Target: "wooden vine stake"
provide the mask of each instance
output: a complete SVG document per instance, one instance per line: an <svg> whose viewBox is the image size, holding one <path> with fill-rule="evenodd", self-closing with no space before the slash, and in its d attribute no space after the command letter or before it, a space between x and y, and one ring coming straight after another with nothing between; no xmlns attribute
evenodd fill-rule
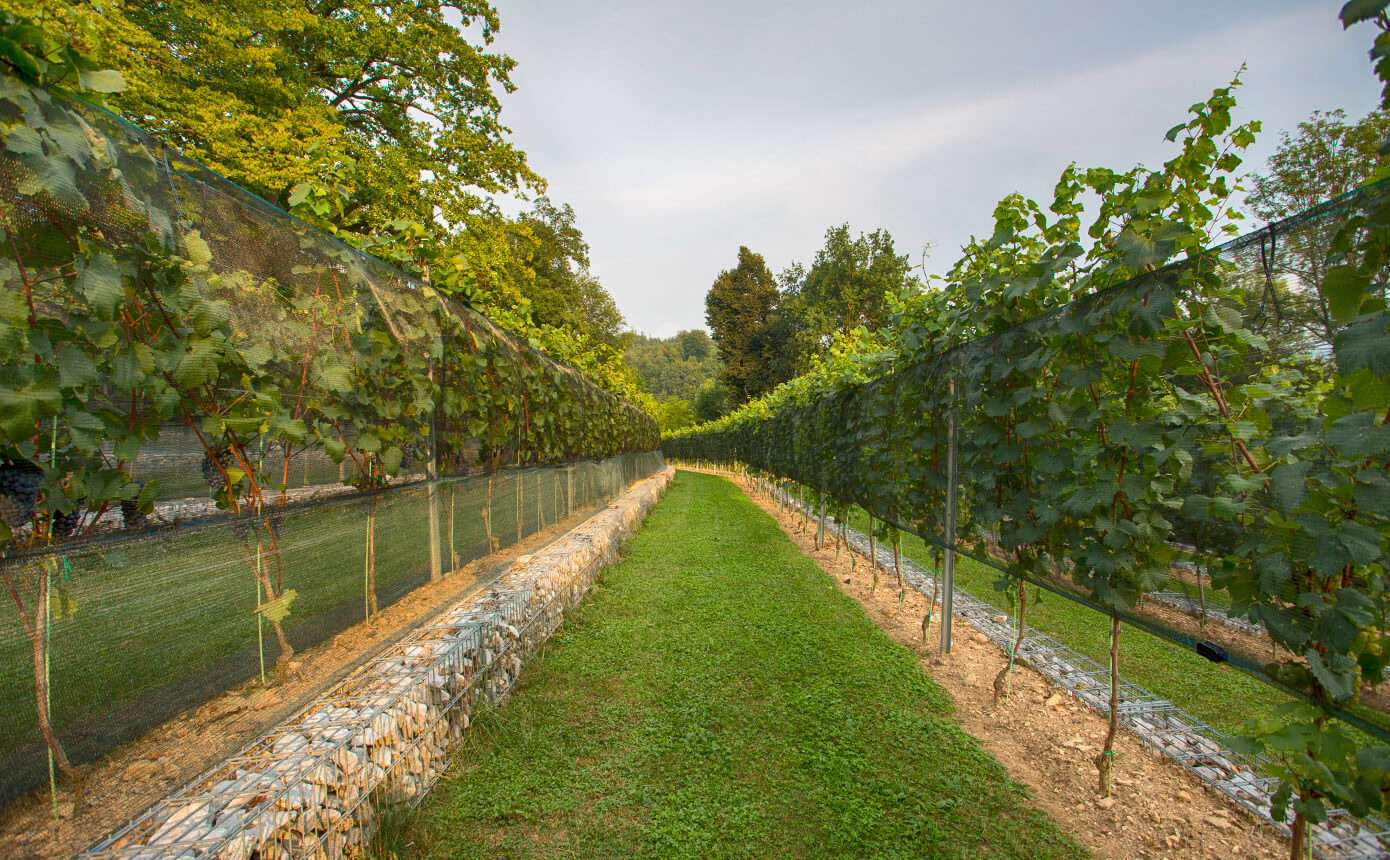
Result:
<svg viewBox="0 0 1390 860"><path fill-rule="evenodd" d="M378 497L374 495L370 498L367 516L365 574L365 582L366 620L370 623L375 623L379 609L375 586L375 570L376 566L375 549L375 529L378 506Z"/></svg>
<svg viewBox="0 0 1390 860"><path fill-rule="evenodd" d="M878 583L878 567L875 547L874 522L872 515L869 515L868 533L869 541L869 559L872 576L871 595L875 593Z"/></svg>
<svg viewBox="0 0 1390 860"><path fill-rule="evenodd" d="M826 500L822 494L818 521L819 519L815 543L817 550L824 549L825 541L826 519Z"/></svg>
<svg viewBox="0 0 1390 860"><path fill-rule="evenodd" d="M1100 793L1106 797L1112 796L1113 761L1115 754L1113 747L1118 728L1119 684L1119 659L1121 628L1120 618L1117 614L1112 616L1110 659L1110 688L1108 716L1108 729L1102 749L1095 759L1098 770Z"/></svg>
<svg viewBox="0 0 1390 860"><path fill-rule="evenodd" d="M894 566L897 582L900 604L905 596L905 588L901 565L900 542L900 534L895 528L892 537L892 542L894 558Z"/></svg>
<svg viewBox="0 0 1390 860"><path fill-rule="evenodd" d="M493 536L492 525L492 503L494 478L489 475L485 506L482 512L485 531L489 546L489 552L496 552L499 548L497 538Z"/></svg>
<svg viewBox="0 0 1390 860"><path fill-rule="evenodd" d="M936 563L932 578L932 590L927 611L924 615L921 626L923 643L927 642L931 623L936 609L940 583L942 555L939 549L935 555Z"/></svg>
<svg viewBox="0 0 1390 860"><path fill-rule="evenodd" d="M457 571L460 567L461 558L455 547L456 499L457 486L451 483L450 492L450 507L448 537L450 552L451 571Z"/></svg>

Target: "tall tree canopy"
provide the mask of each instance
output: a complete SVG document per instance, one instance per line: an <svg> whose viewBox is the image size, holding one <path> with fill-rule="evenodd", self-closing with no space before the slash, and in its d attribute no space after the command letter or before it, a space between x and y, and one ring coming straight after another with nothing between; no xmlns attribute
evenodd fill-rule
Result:
<svg viewBox="0 0 1390 860"><path fill-rule="evenodd" d="M501 95L512 90L513 59L489 49L500 21L494 8L481 0L110 0L11 0L12 11L40 25L53 43L72 46L101 66L121 72L126 87L105 100L136 124L246 188L332 234L477 306L502 325L583 370L623 397L640 395L640 382L621 358L623 320L611 297L587 270L587 249L570 209L541 198L533 211L517 219L504 218L493 196L511 193L523 198L545 188L500 120Z"/></svg>
<svg viewBox="0 0 1390 860"><path fill-rule="evenodd" d="M514 251L518 264L529 273L521 278L521 292L529 300L532 314L538 324L577 329L611 346L621 349L627 340L624 331L626 322L611 296L589 272L589 248L576 224L576 215L569 203L557 206L545 197L540 197L532 210L520 216L514 236Z"/></svg>
<svg viewBox="0 0 1390 860"><path fill-rule="evenodd" d="M739 248L737 267L720 273L706 296L706 319L723 365L719 378L730 394L731 405L738 405L769 392L781 381L772 374L770 367L780 345L772 341L772 326L779 298L776 282L762 257L745 246Z"/></svg>
<svg viewBox="0 0 1390 860"><path fill-rule="evenodd" d="M910 275L912 265L907 256L897 255L891 234L882 229L853 237L847 223L827 229L824 246L818 251L809 272L795 264L782 274L785 337L791 347L789 362L792 372L803 372L810 356L825 353L837 334L847 336L857 328L880 329L889 324L890 296L896 297L907 287L917 283Z"/></svg>
<svg viewBox="0 0 1390 860"><path fill-rule="evenodd" d="M351 203L339 214L341 227L364 234L395 219L461 221L485 202L485 195L544 187L501 123L499 93L511 91L512 58L487 50L500 23L494 8L476 0L105 0L14 0L17 13L74 31L87 21L98 21L97 59L123 72L129 86L111 102L135 123L268 200L285 206L294 185L349 164L371 180L354 182L348 190Z"/></svg>
<svg viewBox="0 0 1390 860"><path fill-rule="evenodd" d="M1381 153L1381 144L1390 134L1390 114L1380 109L1355 122L1348 122L1343 110L1316 111L1293 132L1281 131L1279 147L1263 171L1252 175L1252 190L1245 201L1257 217L1273 222L1320 204L1383 177L1390 166L1390 156ZM1323 282L1335 229L1331 225L1303 228L1279 240L1271 269L1282 278L1288 305L1284 321L1293 334L1330 348L1336 327L1325 299L1315 287Z"/></svg>
<svg viewBox="0 0 1390 860"><path fill-rule="evenodd" d="M675 398L693 402L696 392L703 383L718 376L720 365L714 344L706 332L699 329L679 332L670 338L655 338L635 334L624 353L625 359L642 380L646 390L659 400Z"/></svg>

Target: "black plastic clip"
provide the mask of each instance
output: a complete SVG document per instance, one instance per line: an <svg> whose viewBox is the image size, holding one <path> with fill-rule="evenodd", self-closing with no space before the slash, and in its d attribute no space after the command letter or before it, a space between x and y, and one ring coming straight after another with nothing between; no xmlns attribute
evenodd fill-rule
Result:
<svg viewBox="0 0 1390 860"><path fill-rule="evenodd" d="M1228 657L1227 653L1223 647L1215 643L1208 641L1203 641L1196 644L1196 650L1198 654L1213 663L1222 663L1227 661Z"/></svg>

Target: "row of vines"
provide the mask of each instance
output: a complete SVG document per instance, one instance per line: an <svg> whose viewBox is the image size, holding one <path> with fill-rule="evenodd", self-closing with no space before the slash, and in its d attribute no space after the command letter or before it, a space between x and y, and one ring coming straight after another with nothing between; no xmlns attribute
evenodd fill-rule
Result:
<svg viewBox="0 0 1390 860"><path fill-rule="evenodd" d="M1293 812L1294 856L1302 856L1308 822L1324 820L1332 804L1364 817L1390 806L1390 718L1383 693L1390 659L1390 315L1385 298L1390 257L1390 185L1383 183L1206 251L1233 187L1227 179L1258 127L1231 125L1232 91L1226 87L1168 134L1183 150L1160 170L1066 170L1048 209L1014 195L999 205L993 237L970 245L940 291L900 297L893 327L842 339L811 373L724 419L663 441L667 457L739 465L807 487L816 508L841 515L856 504L880 521L878 538L896 543L901 529L946 548L951 475L955 475L954 545L1012 575L998 582L1026 603L1023 581L1065 584L1112 617L1112 675L1117 669L1122 617L1170 580L1176 562L1190 561L1230 598L1230 614L1263 624L1279 656L1225 655L1299 695L1297 701L1250 726L1245 748L1269 755L1281 784L1275 814ZM1331 344L1313 343L1288 325L1278 300L1295 292L1321 299L1336 327ZM1315 284L1280 274L1279 255L1311 249L1326 257L1325 277ZM1109 794L1116 699L1112 691L1112 730L1096 762L1102 791ZM1082 236L1082 194L1098 198L1100 213Z"/></svg>
<svg viewBox="0 0 1390 860"><path fill-rule="evenodd" d="M186 440L216 507L248 524L237 530L257 589L261 615L276 631L282 664L293 652L281 627L296 593L282 586L279 540L295 464L327 458L340 465L338 477L361 491L376 491L423 463L426 478L515 465L542 465L656 449L657 425L644 413L504 331L454 297L338 242L244 192L102 109L7 74L0 78L0 448L0 577L30 643L40 728L58 770L73 772L46 713L47 635L54 609L51 591L63 552L83 542L147 530L163 490L140 463L165 437Z"/></svg>

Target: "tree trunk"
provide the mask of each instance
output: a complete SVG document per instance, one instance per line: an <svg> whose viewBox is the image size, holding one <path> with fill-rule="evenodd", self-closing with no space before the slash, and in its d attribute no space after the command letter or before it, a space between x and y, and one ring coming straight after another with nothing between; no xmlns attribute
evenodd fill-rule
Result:
<svg viewBox="0 0 1390 860"><path fill-rule="evenodd" d="M1008 662L996 678L994 682L994 703L996 707L1003 701L1008 699L1011 692L1011 677L1020 647L1025 635L1026 602L1025 582L1021 577L1018 582L1018 594L1019 606L1016 637L1010 653Z"/></svg>
<svg viewBox="0 0 1390 860"><path fill-rule="evenodd" d="M1110 685L1108 730L1102 750L1096 758L1099 780L1099 787L1102 795L1108 797L1112 794L1112 777L1114 752L1113 747L1118 728L1119 678L1120 619L1118 615L1112 615L1110 660Z"/></svg>
<svg viewBox="0 0 1390 860"><path fill-rule="evenodd" d="M1302 812L1296 812L1291 831L1291 839L1290 860L1304 860L1307 850L1306 846L1308 821ZM1301 791L1299 799L1306 799Z"/></svg>
<svg viewBox="0 0 1390 860"><path fill-rule="evenodd" d="M62 746L53 729L49 711L49 692L47 662L49 640L48 633L49 593L49 572L44 570L39 580L38 602L33 625L25 624L32 645L35 684L36 712L40 731L52 755L54 762L64 775L70 779L76 777L76 771L69 762Z"/></svg>

